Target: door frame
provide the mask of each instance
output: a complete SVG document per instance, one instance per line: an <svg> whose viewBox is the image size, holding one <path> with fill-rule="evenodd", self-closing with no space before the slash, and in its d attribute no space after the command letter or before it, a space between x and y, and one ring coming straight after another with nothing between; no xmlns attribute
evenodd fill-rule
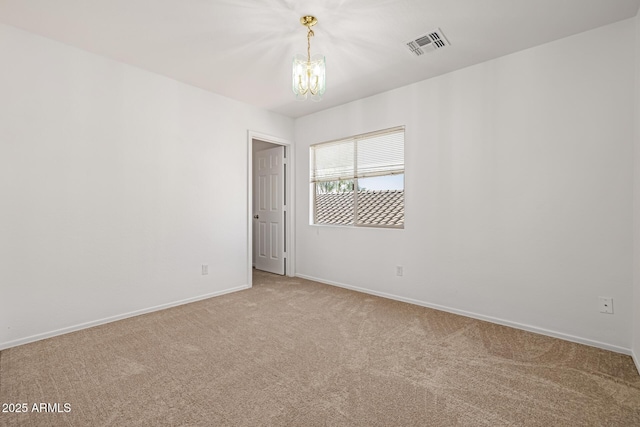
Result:
<svg viewBox="0 0 640 427"><path fill-rule="evenodd" d="M290 141L259 132L248 130L247 139L247 156L248 160L247 175L247 278L247 282L248 286L252 287L253 262L252 264L253 249L253 140L258 140L285 147L287 164L284 182L285 188L285 197L287 202L286 209L285 241L286 253L286 267L285 274L290 277L295 277L295 216L294 181L295 183L294 146Z"/></svg>

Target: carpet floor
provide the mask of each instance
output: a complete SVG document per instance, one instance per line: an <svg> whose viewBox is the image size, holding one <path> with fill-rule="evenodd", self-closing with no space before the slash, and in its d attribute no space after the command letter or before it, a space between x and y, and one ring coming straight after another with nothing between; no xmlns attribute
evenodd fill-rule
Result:
<svg viewBox="0 0 640 427"><path fill-rule="evenodd" d="M0 351L0 402L7 411L25 403L27 412L0 412L1 426L482 426L640 426L640 376L628 356L442 312L304 280L254 272L254 288L108 324Z"/></svg>

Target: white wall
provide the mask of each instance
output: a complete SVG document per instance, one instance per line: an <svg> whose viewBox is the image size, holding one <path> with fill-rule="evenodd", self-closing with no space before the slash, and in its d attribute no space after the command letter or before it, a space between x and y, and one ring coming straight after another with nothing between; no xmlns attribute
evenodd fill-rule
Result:
<svg viewBox="0 0 640 427"><path fill-rule="evenodd" d="M292 140L294 121L177 82L5 26L0 26L0 269L0 349L100 321L211 294L221 293L247 285L247 129ZM209 276L201 276L201 264L209 264Z"/></svg>
<svg viewBox="0 0 640 427"><path fill-rule="evenodd" d="M635 19L636 36L635 51L636 64L635 109L635 130L634 173L634 251L633 257L634 271L634 299L633 344L632 348L634 360L640 373L640 11Z"/></svg>
<svg viewBox="0 0 640 427"><path fill-rule="evenodd" d="M406 125L406 226L403 231L309 226L309 186L297 186L297 275L396 297L625 352L631 348L632 297L632 172L634 84L634 21L621 22L298 119L295 124L296 131L298 183L308 182L308 145L397 125ZM597 296L614 297L615 315L598 313ZM395 265L404 265L404 277L395 277ZM419 60L437 60L436 53Z"/></svg>

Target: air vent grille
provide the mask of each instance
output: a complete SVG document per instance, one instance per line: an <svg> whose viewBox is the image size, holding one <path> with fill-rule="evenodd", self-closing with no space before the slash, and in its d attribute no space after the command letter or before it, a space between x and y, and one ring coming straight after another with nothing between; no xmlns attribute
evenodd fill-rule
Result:
<svg viewBox="0 0 640 427"><path fill-rule="evenodd" d="M406 44L410 51L416 56L420 56L426 53L435 51L435 50L451 45L444 36L441 30L439 28L429 32L407 42Z"/></svg>

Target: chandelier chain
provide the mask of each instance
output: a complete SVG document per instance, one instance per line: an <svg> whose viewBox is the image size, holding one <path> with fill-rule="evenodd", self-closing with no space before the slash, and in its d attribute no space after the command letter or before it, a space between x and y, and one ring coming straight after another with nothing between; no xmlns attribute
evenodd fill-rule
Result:
<svg viewBox="0 0 640 427"><path fill-rule="evenodd" d="M308 27L308 33L307 37L308 41L308 51L307 49L308 57L307 59L309 63L310 61L310 39L313 35L314 37L314 32L312 31L310 27Z"/></svg>

